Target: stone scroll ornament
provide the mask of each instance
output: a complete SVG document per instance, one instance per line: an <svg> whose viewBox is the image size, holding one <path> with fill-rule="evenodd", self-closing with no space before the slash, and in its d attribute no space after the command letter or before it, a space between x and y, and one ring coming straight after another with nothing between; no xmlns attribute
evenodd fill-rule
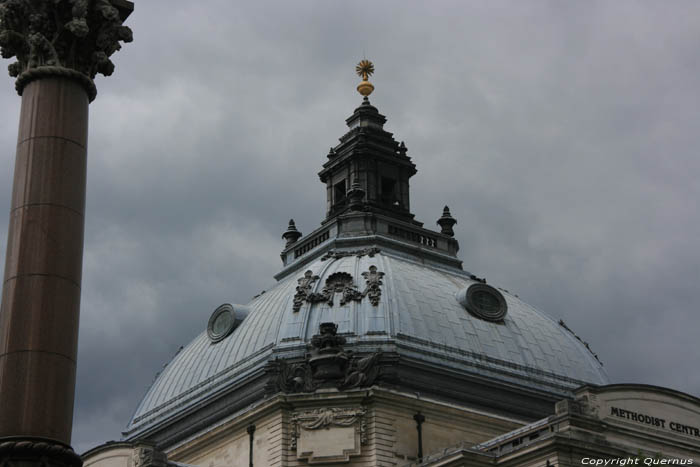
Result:
<svg viewBox="0 0 700 467"><path fill-rule="evenodd" d="M382 277L385 275L384 272L378 272L376 266L372 265L367 272L363 272L362 275L365 279L367 285L365 291L363 292L363 296L368 296L370 301L374 306L378 306L380 300L381 294Z"/></svg>
<svg viewBox="0 0 700 467"><path fill-rule="evenodd" d="M16 77L16 91L21 95L25 86L31 81L48 76L62 76L78 80L86 89L90 101L94 100L97 92L93 80L97 73L110 77L115 67L109 56L121 48L120 42L131 42L133 38L131 28L122 25L120 11L108 0L0 0L0 48L3 59L14 57L18 60L8 66L10 76Z"/></svg>
<svg viewBox="0 0 700 467"><path fill-rule="evenodd" d="M298 312L303 304L308 298L311 294L311 290L313 285L319 278L319 276L313 274L311 270L307 270L304 276L298 279L298 284L296 288L296 292L293 299L293 311Z"/></svg>

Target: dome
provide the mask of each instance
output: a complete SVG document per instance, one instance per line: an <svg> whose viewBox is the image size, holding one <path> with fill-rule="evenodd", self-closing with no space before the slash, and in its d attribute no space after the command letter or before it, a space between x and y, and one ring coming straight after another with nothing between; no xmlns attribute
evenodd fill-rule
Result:
<svg viewBox="0 0 700 467"><path fill-rule="evenodd" d="M446 207L437 222L441 231L426 230L410 211L409 180L417 171L403 142L398 143L383 127L386 120L366 98L346 121L350 129L330 151L319 175L328 193L326 218L318 229L303 237L292 219L282 237L287 241L281 255L283 267L274 286L245 305L223 305L217 308L199 336L181 350L156 379L137 408L123 435L130 439L141 438L186 416L191 427L246 407L279 392L313 392L318 389L341 390L379 384L395 390L455 401L493 411L507 411L533 420L552 413L554 403L584 384L607 385L608 377L596 355L561 321L556 321L509 293L463 270L453 229L456 222Z"/></svg>
<svg viewBox="0 0 700 467"><path fill-rule="evenodd" d="M421 360L435 367L467 373L532 389L564 394L586 383L607 384L607 376L599 361L576 336L561 324L504 290L499 290L507 305L507 312L502 321L493 322L473 316L457 299L461 291L481 282L466 272L418 261L390 247L379 247L369 253L337 250L321 256L280 281L270 290L254 299L248 306L250 313L234 331L219 342L213 342L205 331L179 352L155 381L138 407L126 431L137 431L209 398L224 387L235 385L277 358L290 358L302 356L322 322L337 322L338 332L355 351L372 348L395 352L401 357ZM330 279L341 276L351 279L353 288L362 292L367 280L362 276L376 268L376 273L383 273L374 305L370 296L343 303L343 292L335 292L332 301L303 302L295 312L299 281L308 276L314 278L310 293L319 294Z"/></svg>

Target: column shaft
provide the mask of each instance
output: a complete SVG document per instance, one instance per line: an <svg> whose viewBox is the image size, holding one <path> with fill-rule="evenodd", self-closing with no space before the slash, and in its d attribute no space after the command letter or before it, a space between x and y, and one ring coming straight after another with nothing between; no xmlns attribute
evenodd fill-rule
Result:
<svg viewBox="0 0 700 467"><path fill-rule="evenodd" d="M49 77L30 82L23 90L0 318L0 437L19 436L49 438L70 445L76 368L84 224L88 117L88 96L82 85L70 78Z"/></svg>

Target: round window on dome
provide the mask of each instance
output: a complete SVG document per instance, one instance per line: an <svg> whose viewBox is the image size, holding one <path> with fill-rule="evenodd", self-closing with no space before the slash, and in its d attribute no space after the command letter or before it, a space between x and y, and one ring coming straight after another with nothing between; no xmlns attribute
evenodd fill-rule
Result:
<svg viewBox="0 0 700 467"><path fill-rule="evenodd" d="M230 304L225 304L218 307L211 316L208 323L207 330L208 336L212 342L218 342L225 338L234 330L236 322L234 310Z"/></svg>
<svg viewBox="0 0 700 467"><path fill-rule="evenodd" d="M507 311L507 305L503 296L498 290L491 286L479 283L480 284L474 284L465 289L463 289L459 292L457 297L459 302L468 312L474 316L488 321L497 322L503 321Z"/></svg>

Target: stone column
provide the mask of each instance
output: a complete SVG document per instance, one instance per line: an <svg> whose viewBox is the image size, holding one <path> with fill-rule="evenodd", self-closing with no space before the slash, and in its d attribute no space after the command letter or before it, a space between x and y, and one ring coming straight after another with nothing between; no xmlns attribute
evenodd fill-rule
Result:
<svg viewBox="0 0 700 467"><path fill-rule="evenodd" d="M122 0L0 0L0 45L3 57L16 57L17 61L9 66L10 75L17 77L16 88L22 98L0 318L0 465L81 465L80 459L70 448L75 383L83 244L87 152L88 104L97 96L93 80L97 73L110 75L115 67L109 58L120 46L119 41L131 42L131 31L121 23L133 9L133 3Z"/></svg>
<svg viewBox="0 0 700 467"><path fill-rule="evenodd" d="M70 443L76 364L82 258L86 175L88 100L85 90L77 81L61 77L49 77L28 83L23 92L10 219L0 321L0 398L3 406L0 410L0 436L21 434L46 437Z"/></svg>

